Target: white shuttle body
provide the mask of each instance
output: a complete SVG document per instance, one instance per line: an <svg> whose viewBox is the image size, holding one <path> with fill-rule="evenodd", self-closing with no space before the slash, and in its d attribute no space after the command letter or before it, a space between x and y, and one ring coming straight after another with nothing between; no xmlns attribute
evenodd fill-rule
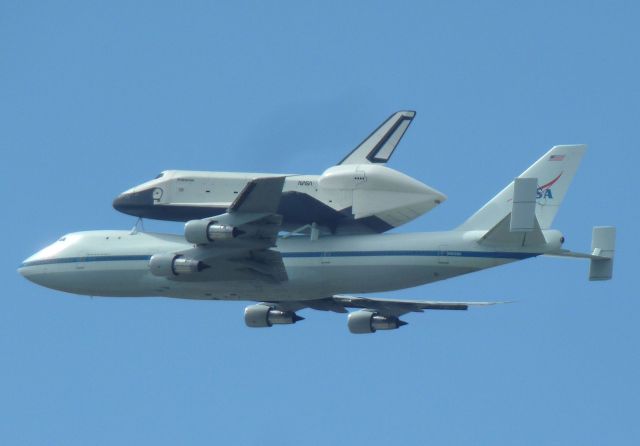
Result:
<svg viewBox="0 0 640 446"><path fill-rule="evenodd" d="M414 117L416 112L402 111L394 114L389 118L337 165L329 168L321 175L193 171L170 170L163 172L156 178L126 191L114 200L113 206L119 211L143 218L178 221L185 221L210 217L225 213L248 183L256 179L284 177L282 195L277 213L283 217L283 229L291 231L314 223L321 231L336 234L381 233L408 222L429 211L446 199L445 195L421 182L385 165Z"/></svg>

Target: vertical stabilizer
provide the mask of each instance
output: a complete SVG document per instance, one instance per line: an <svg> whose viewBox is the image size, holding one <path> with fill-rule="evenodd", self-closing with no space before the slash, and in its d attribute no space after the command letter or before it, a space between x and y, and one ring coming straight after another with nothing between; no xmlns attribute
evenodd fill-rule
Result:
<svg viewBox="0 0 640 446"><path fill-rule="evenodd" d="M342 160L337 165L358 164L383 164L387 163L415 116L416 111L399 111L392 115L375 130L348 155Z"/></svg>
<svg viewBox="0 0 640 446"><path fill-rule="evenodd" d="M535 215L541 229L549 229L562 202L586 149L586 145L556 145L517 178L538 178L538 184L536 198ZM512 182L461 225L458 229L463 230L490 230L502 220L512 211L514 194L514 183Z"/></svg>

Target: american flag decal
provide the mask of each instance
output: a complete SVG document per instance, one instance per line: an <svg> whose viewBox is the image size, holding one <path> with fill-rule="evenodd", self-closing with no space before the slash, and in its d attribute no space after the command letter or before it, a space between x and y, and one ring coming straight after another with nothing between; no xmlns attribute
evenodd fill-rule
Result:
<svg viewBox="0 0 640 446"><path fill-rule="evenodd" d="M560 161L564 160L565 156L566 155L551 155L549 159L549 161Z"/></svg>

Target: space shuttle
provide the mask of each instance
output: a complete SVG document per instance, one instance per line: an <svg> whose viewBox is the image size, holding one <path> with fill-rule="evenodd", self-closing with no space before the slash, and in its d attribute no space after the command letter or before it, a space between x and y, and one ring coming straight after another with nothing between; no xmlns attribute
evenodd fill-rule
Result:
<svg viewBox="0 0 640 446"><path fill-rule="evenodd" d="M168 170L161 173L155 178L125 191L114 200L113 207L118 211L141 218L184 222L223 214L244 194L248 194L256 179L274 177L284 177L284 184L277 213L282 217L282 230L292 232L304 231L310 228L317 231L339 235L354 234L381 233L402 225L433 209L447 199L443 193L413 178L386 165L415 116L415 111L399 111L389 117L349 154L337 164L327 169L320 175L281 173L220 172L202 171Z"/></svg>

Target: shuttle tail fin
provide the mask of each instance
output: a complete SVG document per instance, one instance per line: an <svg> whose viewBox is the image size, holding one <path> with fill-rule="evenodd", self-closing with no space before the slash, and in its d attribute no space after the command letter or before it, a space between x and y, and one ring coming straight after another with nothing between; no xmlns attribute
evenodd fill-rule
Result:
<svg viewBox="0 0 640 446"><path fill-rule="evenodd" d="M354 164L383 164L387 163L415 116L416 111L400 111L393 114L376 129L350 153L342 160L337 165Z"/></svg>

